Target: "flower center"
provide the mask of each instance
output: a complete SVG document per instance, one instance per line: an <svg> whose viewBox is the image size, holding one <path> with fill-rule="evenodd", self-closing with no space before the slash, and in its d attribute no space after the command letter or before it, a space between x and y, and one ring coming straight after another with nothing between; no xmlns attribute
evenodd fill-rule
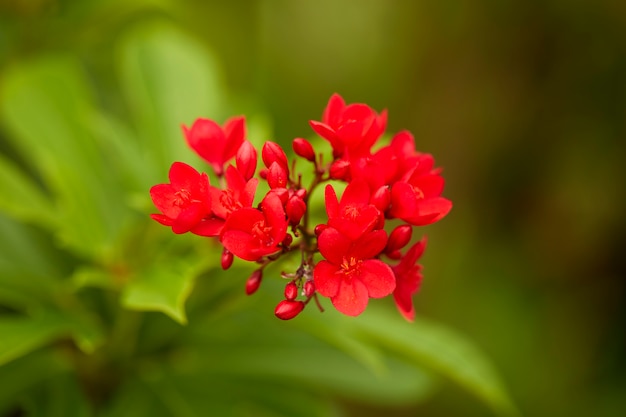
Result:
<svg viewBox="0 0 626 417"><path fill-rule="evenodd" d="M220 203L226 210L229 214L243 207L243 205L236 199L232 190L226 189L228 190L223 190L220 196Z"/></svg>
<svg viewBox="0 0 626 417"><path fill-rule="evenodd" d="M344 257L341 264L341 268L343 273L346 278L351 279L354 275L358 275L360 273L360 269L362 261L353 257Z"/></svg>
<svg viewBox="0 0 626 417"><path fill-rule="evenodd" d="M178 207L182 207L188 205L191 201L191 194L188 190L184 189L180 189L180 190L174 193L173 204L174 205Z"/></svg>
<svg viewBox="0 0 626 417"><path fill-rule="evenodd" d="M360 211L358 207L354 205L349 205L344 208L343 213L344 211L344 215L343 217L351 220L355 220L359 217L360 213Z"/></svg>
<svg viewBox="0 0 626 417"><path fill-rule="evenodd" d="M262 245L267 246L272 246L274 242L271 234L272 228L265 223L265 221L257 221L252 227L252 234Z"/></svg>

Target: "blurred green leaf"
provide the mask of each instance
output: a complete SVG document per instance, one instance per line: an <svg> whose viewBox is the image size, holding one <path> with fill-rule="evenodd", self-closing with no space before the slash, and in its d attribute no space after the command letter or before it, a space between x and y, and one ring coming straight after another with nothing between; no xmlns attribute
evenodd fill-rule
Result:
<svg viewBox="0 0 626 417"><path fill-rule="evenodd" d="M69 369L69 364L64 361L63 358L55 354L49 350L43 350L20 358L9 363L0 366L0 402L0 414L2 414L12 407L15 407L17 402L29 389L42 381L60 373L65 372Z"/></svg>
<svg viewBox="0 0 626 417"><path fill-rule="evenodd" d="M24 401L24 407L26 412L29 417L88 417L93 415L87 400L73 374L65 373L60 373L49 379Z"/></svg>
<svg viewBox="0 0 626 417"><path fill-rule="evenodd" d="M1 155L0 156L0 209L14 218L21 220L49 226L54 225L56 220L52 202L33 181L25 175L21 169L16 166L13 162Z"/></svg>
<svg viewBox="0 0 626 417"><path fill-rule="evenodd" d="M446 327L424 319L418 319L413 323L406 322L390 311L374 306L369 306L367 311L357 320L351 320L354 335L369 340L387 350L393 355L409 361L418 366L424 366L454 381L492 407L497 414L505 416L517 416L519 413L509 396L494 368L486 356L465 338Z"/></svg>
<svg viewBox="0 0 626 417"><path fill-rule="evenodd" d="M0 229L3 233L0 237L0 302L7 304L18 309L27 309L44 304L49 304L58 292L58 283L62 273L55 257L59 255L51 251L35 230L4 216L0 214Z"/></svg>
<svg viewBox="0 0 626 417"><path fill-rule="evenodd" d="M35 317L30 317L0 316L0 333L3 337L0 341L0 365L8 362L16 358L24 355L45 345L69 332L70 328L67 321L62 317L56 314L42 314Z"/></svg>
<svg viewBox="0 0 626 417"><path fill-rule="evenodd" d="M128 213L124 201L124 187L120 185L116 172L102 155L102 148L91 132L89 126L94 114L93 99L85 75L76 61L68 57L58 56L15 65L6 72L2 80L0 92L0 114L13 134L8 136L12 143L32 169L37 170L55 197L58 217L57 232L64 243L77 253L100 259L109 255L115 245L115 240L124 225Z"/></svg>
<svg viewBox="0 0 626 417"><path fill-rule="evenodd" d="M161 311L182 324L186 324L187 320L184 305L193 287L194 280L197 273L197 267L182 260L172 260L171 262L158 264L140 272L123 290L122 299L123 305L128 308L143 311Z"/></svg>
<svg viewBox="0 0 626 417"><path fill-rule="evenodd" d="M175 160L188 160L195 158L186 145L181 128L181 124L190 125L198 117L218 119L223 116L223 108L224 104L221 75L216 60L202 44L175 28L163 22L155 22L151 25L144 25L133 30L121 41L119 48L119 65L122 84L139 134L141 152L149 152L155 156L157 167L164 170Z"/></svg>

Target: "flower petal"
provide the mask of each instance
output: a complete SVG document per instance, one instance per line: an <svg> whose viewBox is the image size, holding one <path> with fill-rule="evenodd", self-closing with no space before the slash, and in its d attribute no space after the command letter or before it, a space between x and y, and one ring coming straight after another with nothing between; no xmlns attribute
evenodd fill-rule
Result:
<svg viewBox="0 0 626 417"><path fill-rule="evenodd" d="M396 281L392 270L388 265L381 261L376 259L364 260L361 266L360 280L366 287L370 297L377 298L385 297L393 292L396 286Z"/></svg>
<svg viewBox="0 0 626 417"><path fill-rule="evenodd" d="M351 316L357 316L365 310L369 300L367 287L358 279L354 279L350 281L342 280L341 279L338 294L330 299L334 305L341 313Z"/></svg>
<svg viewBox="0 0 626 417"><path fill-rule="evenodd" d="M341 264L343 257L349 250L351 243L350 239L341 234L338 230L332 227L327 227L320 235L318 238L318 247L320 252L327 260L336 265Z"/></svg>
<svg viewBox="0 0 626 417"><path fill-rule="evenodd" d="M316 290L322 295L328 297L333 297L337 295L340 283L343 278L343 274L339 273L338 272L339 267L323 259L322 261L318 262L314 269L314 281Z"/></svg>

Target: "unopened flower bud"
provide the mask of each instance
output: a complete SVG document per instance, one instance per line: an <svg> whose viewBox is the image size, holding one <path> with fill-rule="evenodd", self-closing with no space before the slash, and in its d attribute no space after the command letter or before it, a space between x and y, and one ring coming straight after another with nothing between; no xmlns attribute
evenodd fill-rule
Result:
<svg viewBox="0 0 626 417"><path fill-rule="evenodd" d="M221 260L221 266L223 270L225 270L229 269L233 262L234 258L233 254L228 250L229 249L224 248L222 253Z"/></svg>
<svg viewBox="0 0 626 417"><path fill-rule="evenodd" d="M325 224L319 224L315 226L314 231L315 235L318 236L329 226Z"/></svg>
<svg viewBox="0 0 626 417"><path fill-rule="evenodd" d="M257 291L261 283L262 277L262 270L257 268L247 280L245 290L247 295L251 295Z"/></svg>
<svg viewBox="0 0 626 417"><path fill-rule="evenodd" d="M290 198L286 206L286 213L291 224L296 225L300 222L306 211L306 203L301 199L295 196Z"/></svg>
<svg viewBox="0 0 626 417"><path fill-rule="evenodd" d="M245 140L239 149L236 155L236 164L237 168L242 175L246 181L253 177L256 170L257 162L257 152L253 145L249 141Z"/></svg>
<svg viewBox="0 0 626 417"><path fill-rule="evenodd" d="M282 244L283 246L288 248L291 244L293 241L293 237L290 233L286 234L284 240L283 238Z"/></svg>
<svg viewBox="0 0 626 417"><path fill-rule="evenodd" d="M310 298L315 292L315 286L313 281L311 280L307 280L304 285L303 289L304 295L305 297Z"/></svg>
<svg viewBox="0 0 626 417"><path fill-rule="evenodd" d="M267 178L268 183L271 188L285 188L287 184L287 178L288 172L277 162L273 162L270 166L268 171Z"/></svg>
<svg viewBox="0 0 626 417"><path fill-rule="evenodd" d="M388 239L386 249L385 247L385 252L388 256L396 251L398 251L403 248L408 244L411 239L412 235L412 225L405 224L396 227L390 234Z"/></svg>
<svg viewBox="0 0 626 417"><path fill-rule="evenodd" d="M350 165L349 161L339 159L332 164L329 170L329 174L332 179L340 180L349 181L350 177Z"/></svg>
<svg viewBox="0 0 626 417"><path fill-rule="evenodd" d="M306 189L302 188L299 189L295 191L295 195L301 199L303 199L304 200L306 196Z"/></svg>
<svg viewBox="0 0 626 417"><path fill-rule="evenodd" d="M298 294L298 288L294 281L291 281L285 286L284 295L287 300L294 301Z"/></svg>
<svg viewBox="0 0 626 417"><path fill-rule="evenodd" d="M304 308L304 302L300 301L284 300L279 303L275 309L275 315L280 319L285 320L289 320L297 316Z"/></svg>
<svg viewBox="0 0 626 417"><path fill-rule="evenodd" d="M380 211L384 213L387 209L391 201L391 192L388 186L382 186L375 191L370 200L370 203L376 207Z"/></svg>
<svg viewBox="0 0 626 417"><path fill-rule="evenodd" d="M274 188L269 191L269 193L275 194L280 200L282 205L284 206L287 204L289 197L289 192L286 188L282 187L284 188Z"/></svg>
<svg viewBox="0 0 626 417"><path fill-rule="evenodd" d="M314 162L316 157L314 150L310 142L305 139L301 138L295 138L292 143L293 149L297 155L310 161L310 162Z"/></svg>
<svg viewBox="0 0 626 417"><path fill-rule="evenodd" d="M270 168L274 162L278 163L284 170L284 171L288 171L288 162L287 157L283 149L276 143L269 141L263 145L262 152L262 159L266 167Z"/></svg>
<svg viewBox="0 0 626 417"><path fill-rule="evenodd" d="M268 175L269 170L266 168L264 168L259 171L259 175L262 179L266 180Z"/></svg>

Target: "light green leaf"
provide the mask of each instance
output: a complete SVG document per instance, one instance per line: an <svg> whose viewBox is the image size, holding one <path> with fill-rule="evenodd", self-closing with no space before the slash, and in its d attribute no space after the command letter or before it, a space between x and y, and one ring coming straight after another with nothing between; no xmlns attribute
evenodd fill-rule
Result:
<svg viewBox="0 0 626 417"><path fill-rule="evenodd" d="M197 267L181 260L156 265L146 270L142 271L123 289L122 302L125 307L136 310L145 311L161 311L180 323L185 325L187 321L184 305L193 287L194 280L197 273Z"/></svg>
<svg viewBox="0 0 626 417"><path fill-rule="evenodd" d="M498 415L507 416L515 416L519 415L494 368L483 353L465 338L444 326L419 318L413 323L407 323L395 314L376 306L369 306L367 311L356 320L346 319L351 321L355 337L364 338L373 342L397 356L415 364L432 370L454 381L493 408Z"/></svg>
<svg viewBox="0 0 626 417"><path fill-rule="evenodd" d="M224 105L221 76L216 60L202 44L175 28L163 22L156 22L132 30L121 42L119 48L119 64L121 79L141 141L141 151L154 155L158 168L165 169L175 160L189 161L193 155L186 145L181 128L181 123L189 126L198 117L219 119L222 115Z"/></svg>
<svg viewBox="0 0 626 417"><path fill-rule="evenodd" d="M0 365L4 364L12 360L39 348L68 333L70 329L68 322L58 315L54 314L42 314L36 317L16 317L12 316L0 317L0 334L3 336L0 340Z"/></svg>
<svg viewBox="0 0 626 417"><path fill-rule="evenodd" d="M0 209L12 217L24 221L28 221L46 226L54 225L56 219L53 208L53 204L40 188L17 167L13 162L1 155L0 156Z"/></svg>
<svg viewBox="0 0 626 417"><path fill-rule="evenodd" d="M115 239L123 228L128 211L124 201L124 187L119 184L115 164L103 157L102 148L89 127L95 111L91 94L85 75L76 61L70 57L58 56L15 65L5 73L0 87L0 115L12 133L8 138L30 166L37 171L54 196L58 216L57 233L65 244L80 255L101 259L109 254L115 246Z"/></svg>

